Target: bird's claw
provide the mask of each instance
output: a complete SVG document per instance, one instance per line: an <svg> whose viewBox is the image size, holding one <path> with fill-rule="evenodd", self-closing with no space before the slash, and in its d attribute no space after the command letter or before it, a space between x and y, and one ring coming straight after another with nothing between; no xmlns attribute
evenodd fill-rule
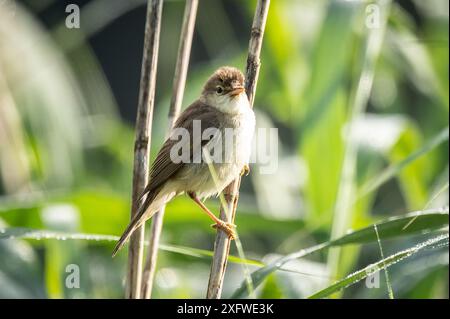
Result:
<svg viewBox="0 0 450 319"><path fill-rule="evenodd" d="M230 239L233 240L237 238L235 230L236 226L236 225L226 222L220 222L222 223L217 223L212 225L212 227L216 229L220 229L227 234Z"/></svg>
<svg viewBox="0 0 450 319"><path fill-rule="evenodd" d="M241 171L241 176L248 176L250 172L250 168L248 164L245 164Z"/></svg>

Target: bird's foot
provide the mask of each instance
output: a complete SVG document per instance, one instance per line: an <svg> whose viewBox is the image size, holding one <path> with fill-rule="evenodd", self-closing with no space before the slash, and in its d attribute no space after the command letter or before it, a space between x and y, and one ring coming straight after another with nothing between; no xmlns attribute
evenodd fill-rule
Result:
<svg viewBox="0 0 450 319"><path fill-rule="evenodd" d="M250 168L248 164L245 164L241 171L241 176L248 176L250 172Z"/></svg>
<svg viewBox="0 0 450 319"><path fill-rule="evenodd" d="M237 238L235 230L236 226L236 225L227 222L223 222L223 221L219 223L217 223L212 225L212 227L216 229L220 229L227 234L230 239L233 240Z"/></svg>

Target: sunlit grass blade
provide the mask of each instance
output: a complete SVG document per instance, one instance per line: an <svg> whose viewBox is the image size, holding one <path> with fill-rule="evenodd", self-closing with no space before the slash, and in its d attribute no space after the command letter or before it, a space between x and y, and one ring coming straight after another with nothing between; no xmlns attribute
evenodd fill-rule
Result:
<svg viewBox="0 0 450 319"><path fill-rule="evenodd" d="M0 228L0 240L5 239L15 239L50 240L76 240L118 242L119 236L98 234L74 233L69 233L46 230L16 227L11 227L9 228ZM211 260L213 256L213 251L177 245L160 244L159 249L164 251L178 254L186 256L204 259ZM237 264L244 264L257 267L263 267L267 265L259 260L244 258L245 259L233 255L228 255L228 261ZM279 270L307 276L317 276L317 275L290 269L281 268Z"/></svg>
<svg viewBox="0 0 450 319"><path fill-rule="evenodd" d="M447 181L430 199L427 203L424 208L425 209L429 208L432 203L444 192L449 189L449 182ZM415 218L413 218L408 224L404 226L403 230L404 230L410 226L415 221L417 217Z"/></svg>
<svg viewBox="0 0 450 319"><path fill-rule="evenodd" d="M391 283L390 281L389 274L387 267L385 269L384 267L386 283L388 291L389 297L390 299L394 299L394 296ZM378 225L374 224L374 230L377 237L377 241L380 252L380 254L383 261L385 259L384 254L384 253L378 231L377 226Z"/></svg>
<svg viewBox="0 0 450 319"><path fill-rule="evenodd" d="M23 239L44 240L48 239L61 240L76 240L99 241L116 241L120 238L118 236L110 235L95 234L75 233L63 232L57 231L36 229L20 227L9 227L7 228L0 228L0 239L14 239L19 238Z"/></svg>
<svg viewBox="0 0 450 319"><path fill-rule="evenodd" d="M379 261L364 268L354 273L324 289L310 296L311 299L324 298L347 287L364 279L369 275L373 273L387 268L407 258L408 258L425 249L430 249L444 247L448 247L449 243L449 235L447 234L436 237L428 240L408 249L399 252Z"/></svg>
<svg viewBox="0 0 450 319"><path fill-rule="evenodd" d="M449 211L446 207L445 209L432 209L425 211L420 211L397 217L390 218L377 223L377 228L380 239L392 238L435 230L445 227L449 223L448 215ZM256 289L264 280L267 276L276 271L292 260L299 259L333 246L340 246L354 244L360 244L377 241L377 236L372 225L347 234L332 241L328 241L323 243L285 256L257 270L251 274L253 284ZM234 293L232 298L241 298L246 296L246 286L244 282ZM414 218L418 220L405 230L403 230L404 226Z"/></svg>
<svg viewBox="0 0 450 319"><path fill-rule="evenodd" d="M72 240L101 241L116 242L119 238L118 236L97 234L73 233L60 232L48 230L44 230L16 227L12 227L10 228L0 228L0 240L5 239L14 239L18 238L22 239L43 240ZM162 244L158 246L161 250L188 256L206 259L211 259L213 255L212 251L176 245ZM245 259L229 255L229 261L234 263L262 267L266 265L259 261L251 259Z"/></svg>
<svg viewBox="0 0 450 319"><path fill-rule="evenodd" d="M409 164L424 155L425 155L449 139L449 127L446 127L435 136L426 143L419 149L411 154L403 160L397 163L393 164L387 168L373 179L368 181L361 189L358 198L362 197L378 188L396 175Z"/></svg>
<svg viewBox="0 0 450 319"><path fill-rule="evenodd" d="M415 212L401 216L389 218L376 224L380 239L385 239L403 236L435 230L445 227L449 222L449 207L438 209L433 209ZM376 241L377 237L372 225L347 234L329 243L332 246L344 245L351 244L362 244ZM402 229L413 219L417 219L416 223L406 229Z"/></svg>

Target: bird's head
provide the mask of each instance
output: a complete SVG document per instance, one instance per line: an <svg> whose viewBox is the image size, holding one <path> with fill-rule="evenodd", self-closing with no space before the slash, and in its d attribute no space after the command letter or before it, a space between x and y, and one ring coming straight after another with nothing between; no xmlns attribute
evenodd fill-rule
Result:
<svg viewBox="0 0 450 319"><path fill-rule="evenodd" d="M202 97L206 103L223 111L227 112L230 107L233 108L235 104L241 101L247 102L247 97L245 93L245 81L244 76L241 71L233 67L225 66L215 71L211 77L209 78L204 86L202 93Z"/></svg>

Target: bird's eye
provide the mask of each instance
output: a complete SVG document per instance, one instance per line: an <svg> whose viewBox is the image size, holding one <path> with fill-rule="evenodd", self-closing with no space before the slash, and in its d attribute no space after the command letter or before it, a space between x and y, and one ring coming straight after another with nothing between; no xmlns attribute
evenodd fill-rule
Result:
<svg viewBox="0 0 450 319"><path fill-rule="evenodd" d="M223 92L224 91L222 86L217 86L216 89L216 93L218 94L222 94Z"/></svg>

